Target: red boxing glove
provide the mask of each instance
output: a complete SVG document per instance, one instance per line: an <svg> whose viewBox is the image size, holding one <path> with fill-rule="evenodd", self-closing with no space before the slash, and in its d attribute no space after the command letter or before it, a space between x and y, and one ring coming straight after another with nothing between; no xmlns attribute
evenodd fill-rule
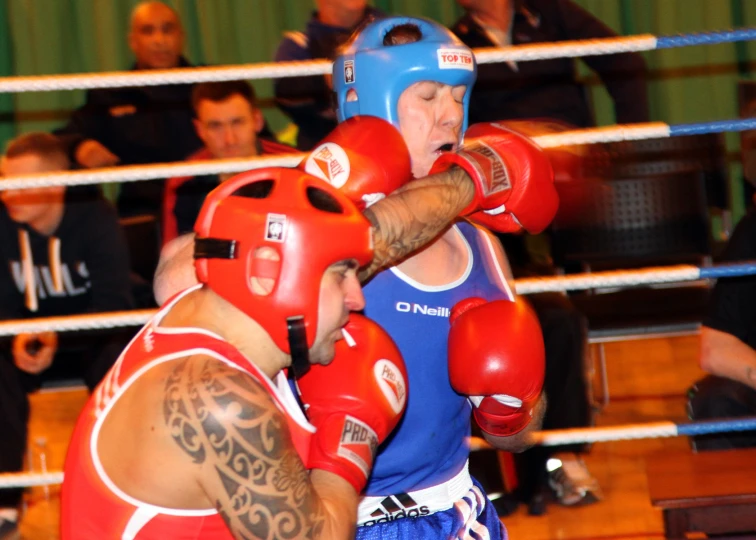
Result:
<svg viewBox="0 0 756 540"><path fill-rule="evenodd" d="M543 149L553 168L555 184L558 190L559 182L570 182L585 176L583 168L584 160L590 150L587 145L574 144ZM576 127L560 121L545 118L541 119L521 120L511 120L496 122L495 126L501 126L532 139L539 136L554 135L578 129Z"/></svg>
<svg viewBox="0 0 756 540"><path fill-rule="evenodd" d="M345 478L359 494L366 484L373 462L377 447L395 427L404 412L407 394L407 374L401 354L391 338L378 324L358 314L352 314L345 328L345 339L337 342L335 358L329 366L315 365L297 383L311 423L318 429L311 440L309 459L305 462L306 467L326 470Z"/></svg>
<svg viewBox="0 0 756 540"><path fill-rule="evenodd" d="M377 117L364 116L350 118L337 126L309 155L299 166L306 172L327 181L335 187L345 193L361 211L411 180L411 166L409 152L401 134L393 125Z"/></svg>
<svg viewBox="0 0 756 540"><path fill-rule="evenodd" d="M504 233L519 232L524 229L531 233L538 233L545 229L553 219L558 207L558 196L554 186L554 173L548 158L540 148L528 138L499 124L490 123L472 125L465 134L465 144L457 153L443 153L433 165L431 173L443 171L454 165L462 167L472 179L476 188L476 195L472 203L461 213L495 231Z"/></svg>
<svg viewBox="0 0 756 540"><path fill-rule="evenodd" d="M492 435L503 437L518 433L528 425L543 386L545 366L545 351L541 329L534 312L524 299L502 300L487 302L480 298L470 298L455 304L450 316L451 326L448 343L448 366L451 385L458 393L469 396L475 406L474 416L482 430Z"/></svg>
<svg viewBox="0 0 756 540"><path fill-rule="evenodd" d="M579 225L593 210L592 203L595 199L594 194L602 188L600 179L606 176L610 160L594 145L571 144L543 149L554 169L554 183L559 199L559 208L555 219L561 228ZM566 123L550 119L533 119L529 120L509 120L496 123L531 138L549 135L557 135L577 128Z"/></svg>

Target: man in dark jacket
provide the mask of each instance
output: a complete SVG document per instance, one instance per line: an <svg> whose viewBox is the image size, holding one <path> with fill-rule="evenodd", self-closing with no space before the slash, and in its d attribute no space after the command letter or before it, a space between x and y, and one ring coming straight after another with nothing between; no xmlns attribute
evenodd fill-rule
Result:
<svg viewBox="0 0 756 540"><path fill-rule="evenodd" d="M68 136L71 156L78 165L88 168L181 161L203 146L192 125L191 84L96 89L88 91L85 104L74 112L68 124L55 133ZM177 68L192 66L182 55L184 36L180 19L174 10L161 2L142 2L132 12L128 43L135 57L133 71ZM159 214L162 196L163 180L121 184L118 203L120 215Z"/></svg>
<svg viewBox="0 0 756 540"><path fill-rule="evenodd" d="M578 127L589 127L595 124L584 86L577 81L576 62L571 58L557 58L527 62L508 62L480 65L470 105L470 123L495 120L546 118L563 121ZM467 12L451 29L462 41L472 48L616 37L615 33L599 20L570 0L457 0ZM588 56L582 59L601 79L613 101L617 123L647 122L649 118L645 62L638 52L598 56Z"/></svg>
<svg viewBox="0 0 756 540"><path fill-rule="evenodd" d="M0 320L8 320L125 310L133 308L129 277L129 259L125 239L114 210L99 194L91 190L55 186L41 188L0 191ZM21 333L9 338L0 338L0 473L21 471L26 446L29 411L27 392L36 390L44 380L79 372L91 391L116 360L128 337L119 332L106 335L100 334L43 332L39 333ZM2 175L17 176L63 171L70 167L66 151L55 136L44 133L31 133L12 140L2 162ZM20 501L21 490L1 490L0 495L0 538L15 527L14 513Z"/></svg>
<svg viewBox="0 0 756 540"><path fill-rule="evenodd" d="M318 10L313 13L305 32L286 32L275 56L275 61L304 61L316 59L332 59L337 48L348 40L353 31L367 20L382 17L383 13L376 9L368 6L366 0L317 0ZM337 124L331 96L332 92L330 81L326 76L283 77L274 81L274 88L277 104L292 120L298 127L297 147L301 150L309 150L335 128Z"/></svg>
<svg viewBox="0 0 756 540"><path fill-rule="evenodd" d="M478 78L471 95L469 113L471 123L523 119L555 120L578 127L594 127L595 121L585 88L577 79L576 61L570 57L535 61L492 63L478 66ZM451 27L453 32L471 48L490 47L611 37L617 35L599 20L570 0L457 0L467 13ZM545 388L549 403L544 420L544 429L585 427L591 420L583 366L586 342L584 318L564 294L545 293L529 297L541 323L546 349ZM599 486L580 457L583 448L578 445L553 448L537 447L516 456L520 498L530 503L530 513L539 514L545 511L545 489L548 482L561 504L572 505L595 501L601 497ZM616 119L619 124L649 121L645 61L636 53L584 57L583 61L598 74L614 102ZM526 248L523 236L500 235L516 277L532 276L535 267ZM503 506L514 499L501 498L498 502L500 515L512 509Z"/></svg>

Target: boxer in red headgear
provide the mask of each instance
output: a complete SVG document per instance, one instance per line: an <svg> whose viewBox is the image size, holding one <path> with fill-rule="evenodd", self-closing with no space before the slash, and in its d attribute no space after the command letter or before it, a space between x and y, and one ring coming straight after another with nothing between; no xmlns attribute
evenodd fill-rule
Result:
<svg viewBox="0 0 756 540"><path fill-rule="evenodd" d="M195 262L200 283L174 297L142 328L92 395L78 421L68 451L62 495L61 532L62 539L132 538L136 539L345 538L352 536L358 496L370 471L376 447L397 424L407 399L406 372L396 347L378 325L349 312L362 309L364 302L355 270L373 258L371 226L348 198L326 183L298 170L262 169L228 179L207 197L195 227ZM293 368L301 377L302 397L309 405L307 422L284 374ZM319 399L325 387L330 398Z"/></svg>

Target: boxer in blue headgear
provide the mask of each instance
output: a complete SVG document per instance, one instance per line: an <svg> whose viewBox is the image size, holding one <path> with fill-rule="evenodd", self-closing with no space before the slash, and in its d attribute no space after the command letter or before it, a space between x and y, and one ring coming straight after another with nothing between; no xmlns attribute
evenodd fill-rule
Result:
<svg viewBox="0 0 756 540"><path fill-rule="evenodd" d="M426 19L403 17L393 17L375 22L369 25L349 42L336 59L333 66L333 87L336 94L338 107L337 114L339 122L358 115L367 115L379 117L399 128L397 105L402 93L413 84L422 81L432 81L452 86L466 86L463 100L464 112L461 133L467 129L467 113L471 91L477 75L477 66L473 52L446 28ZM399 47L385 44L383 39L391 29L404 24L416 25L421 34L419 40Z"/></svg>
<svg viewBox="0 0 756 540"><path fill-rule="evenodd" d="M496 237L462 220L399 265L375 275L364 288L367 315L382 324L399 347L407 364L410 388L406 414L390 438L379 450L365 494L359 507L357 539L482 538L497 540L507 537L494 508L478 482L471 478L468 468L471 407L467 398L452 389L447 368L447 344L450 308L472 295L490 300L513 299L507 261ZM410 153L413 174L417 179L427 175L436 159L445 151L457 151L467 124L467 110L470 91L477 73L473 52L457 40L446 28L425 19L394 17L370 23L343 48L333 65L333 85L337 100L339 121L366 115L382 118L399 129ZM516 435L497 437L496 446L516 451L523 448L527 430ZM374 145L390 151L379 139Z"/></svg>

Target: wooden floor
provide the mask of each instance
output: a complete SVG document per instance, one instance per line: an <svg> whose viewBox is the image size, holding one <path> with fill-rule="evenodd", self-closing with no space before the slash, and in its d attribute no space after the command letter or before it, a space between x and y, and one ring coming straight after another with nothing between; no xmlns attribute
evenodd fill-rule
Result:
<svg viewBox="0 0 756 540"><path fill-rule="evenodd" d="M589 468L599 481L606 499L596 504L580 508L568 508L550 505L546 515L531 518L522 507L513 515L503 519L513 540L572 539L663 539L661 513L650 506L645 470L646 459L655 453L670 449L681 449L688 445L684 438L596 443L585 460ZM702 375L696 364L697 341L694 337L641 341L606 345L607 367L611 401L597 417L597 425L608 425L665 420L686 421L684 394L689 385ZM41 393L32 396L31 445L44 439L49 470L58 470L62 468L66 445L76 417L86 398L84 390ZM30 540L57 539L59 498L57 486L47 492L42 488L33 488L28 494L27 510L21 525L22 537Z"/></svg>

